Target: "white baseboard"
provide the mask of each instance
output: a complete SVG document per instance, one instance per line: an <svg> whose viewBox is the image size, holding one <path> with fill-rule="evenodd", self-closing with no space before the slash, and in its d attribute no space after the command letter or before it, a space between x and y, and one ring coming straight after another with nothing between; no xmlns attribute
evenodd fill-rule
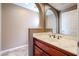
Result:
<svg viewBox="0 0 79 59"><path fill-rule="evenodd" d="M11 48L6 50L2 50L0 53L1 56L2 54L7 52L16 50L20 48L27 47L29 45L21 45L23 46L14 47L16 48Z"/></svg>

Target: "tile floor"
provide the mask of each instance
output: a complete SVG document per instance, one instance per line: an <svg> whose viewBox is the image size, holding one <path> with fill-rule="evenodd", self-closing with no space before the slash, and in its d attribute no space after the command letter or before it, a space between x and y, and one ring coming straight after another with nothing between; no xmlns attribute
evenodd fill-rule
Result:
<svg viewBox="0 0 79 59"><path fill-rule="evenodd" d="M22 47L24 48L20 48L14 51L10 51L3 54L1 55L4 56L28 56L28 48L26 47Z"/></svg>

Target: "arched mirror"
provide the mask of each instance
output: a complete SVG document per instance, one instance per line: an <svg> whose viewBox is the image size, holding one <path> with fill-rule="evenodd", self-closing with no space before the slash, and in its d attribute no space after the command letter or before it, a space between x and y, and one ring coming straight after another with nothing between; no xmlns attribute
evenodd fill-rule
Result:
<svg viewBox="0 0 79 59"><path fill-rule="evenodd" d="M50 6L46 5L45 6L45 17L46 23L45 21L46 27L47 28L51 28L53 33L57 33L57 21L56 16L54 12L51 8Z"/></svg>

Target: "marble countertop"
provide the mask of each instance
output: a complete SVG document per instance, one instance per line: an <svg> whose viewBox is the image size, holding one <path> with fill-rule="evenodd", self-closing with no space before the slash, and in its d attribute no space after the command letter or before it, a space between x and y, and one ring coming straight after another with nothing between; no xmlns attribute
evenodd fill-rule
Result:
<svg viewBox="0 0 79 59"><path fill-rule="evenodd" d="M55 46L70 52L76 54L77 56L77 41L75 37L70 36L66 36L58 34L54 34L54 35L58 36L58 35L62 37L58 39L56 38L58 37L54 38L49 36L53 34L51 32L44 32L42 33L33 33L33 37L37 38L38 39L53 45L55 45Z"/></svg>

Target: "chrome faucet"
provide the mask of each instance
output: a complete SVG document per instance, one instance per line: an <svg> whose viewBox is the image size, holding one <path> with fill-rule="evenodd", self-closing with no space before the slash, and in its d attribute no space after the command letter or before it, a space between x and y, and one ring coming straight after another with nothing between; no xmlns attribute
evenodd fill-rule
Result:
<svg viewBox="0 0 79 59"><path fill-rule="evenodd" d="M52 34L52 35L49 34L50 39L51 37L59 39L63 36L61 36Z"/></svg>

